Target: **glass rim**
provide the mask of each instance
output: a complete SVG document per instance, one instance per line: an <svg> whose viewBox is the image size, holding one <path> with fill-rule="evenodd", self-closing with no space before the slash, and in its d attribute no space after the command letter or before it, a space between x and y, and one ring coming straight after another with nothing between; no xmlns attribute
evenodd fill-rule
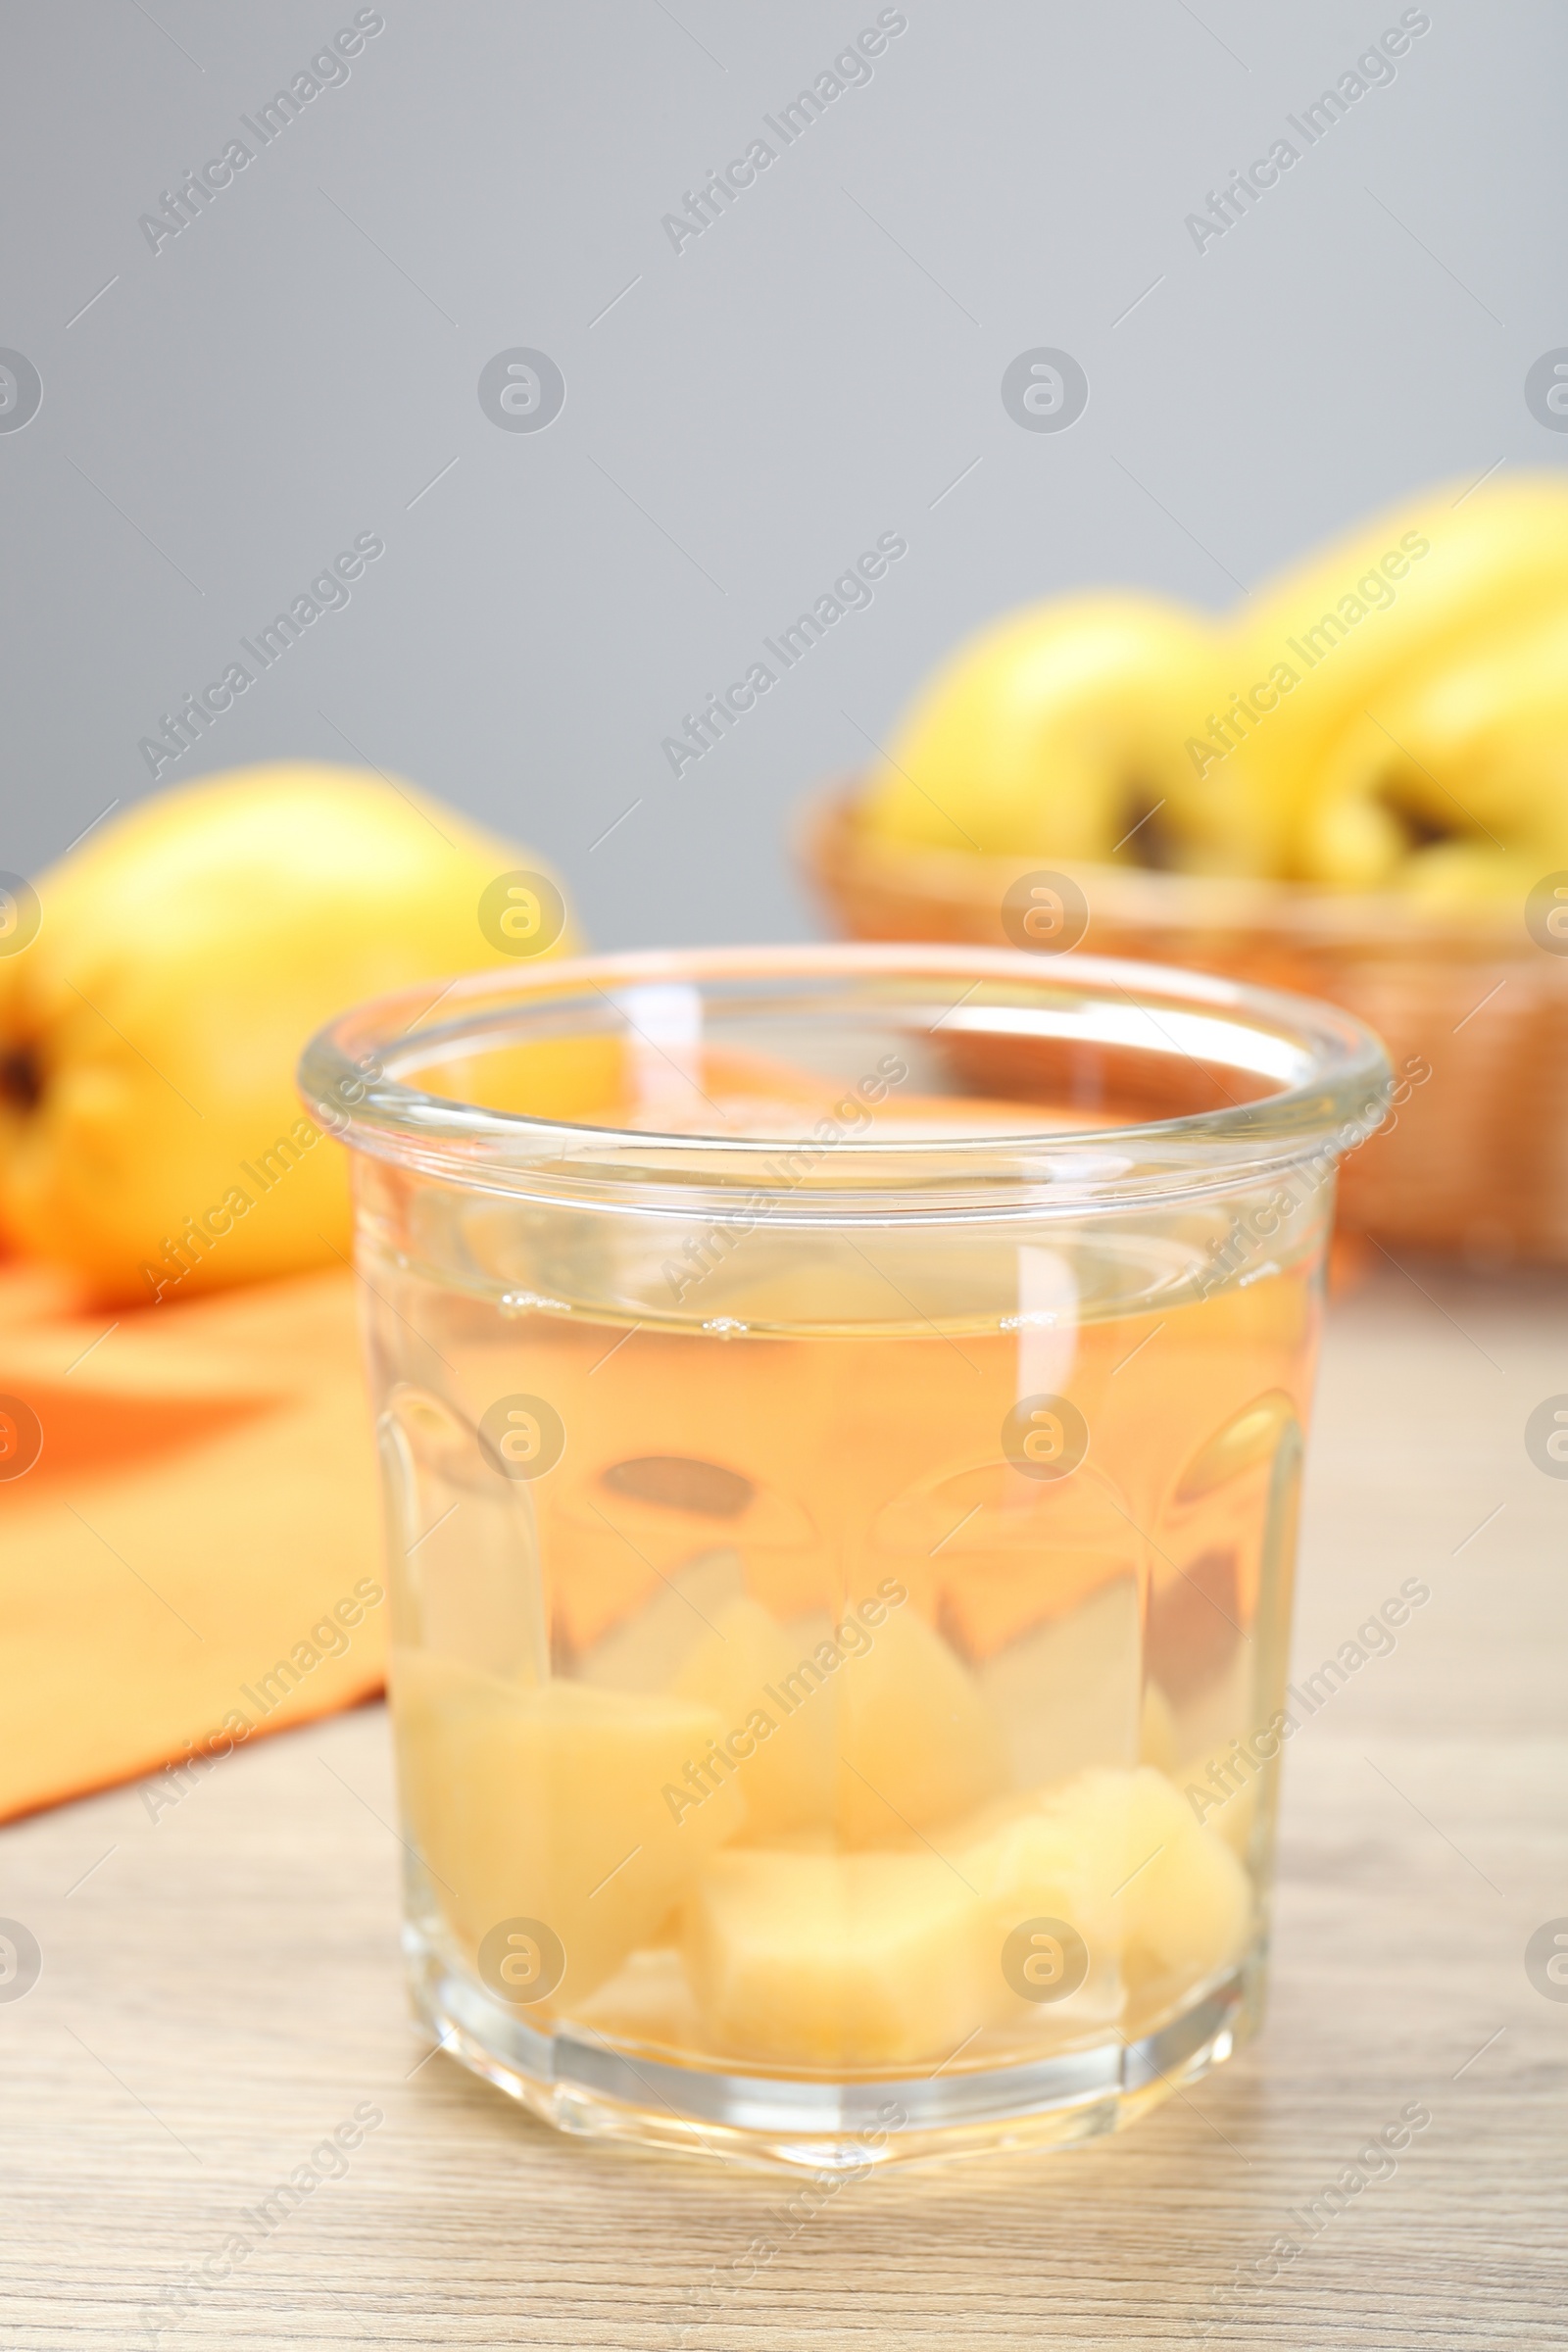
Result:
<svg viewBox="0 0 1568 2352"><path fill-rule="evenodd" d="M835 943L625 952L484 968L442 985L416 983L347 1009L318 1032L301 1055L296 1081L313 1119L352 1150L465 1186L566 1204L637 1206L690 1216L706 1203L730 1208L740 1188L792 1222L861 1213L879 1222L943 1213L1081 1212L1181 1195L1201 1197L1320 1157L1332 1162L1376 1130L1389 1110L1393 1077L1381 1042L1352 1014L1317 1000L1175 966L1070 952L1054 956L969 945ZM406 1083L402 1071L522 1042L575 1005L594 1008L605 1034L628 1034L638 1026L624 1000L637 990L691 986L706 994L765 1003L767 990L826 1004L832 984L860 995L869 1016L916 1004L922 984L956 991L927 1032L985 1029L987 1012L1012 1014L990 1033L1064 1037L1198 1062L1181 1035L1205 1044L1204 1063L1274 1084L1245 1102L1136 1122L939 1136L892 1132L824 1140L809 1131L772 1136L620 1127L490 1108ZM799 1160L815 1149L816 1165L779 1172L780 1152Z"/></svg>

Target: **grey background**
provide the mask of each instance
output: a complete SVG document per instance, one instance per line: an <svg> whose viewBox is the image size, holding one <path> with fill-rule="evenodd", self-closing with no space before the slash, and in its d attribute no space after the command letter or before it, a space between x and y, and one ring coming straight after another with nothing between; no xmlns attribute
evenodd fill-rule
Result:
<svg viewBox="0 0 1568 2352"><path fill-rule="evenodd" d="M104 809L153 789L137 742L363 530L382 533L387 553L162 781L269 757L366 758L519 835L557 861L601 946L804 935L814 923L787 848L791 808L808 784L855 767L953 638L1007 604L1081 582L1139 581L1218 609L1315 536L1429 478L1568 458L1522 397L1529 363L1567 338L1563 12L1521 0L1432 0L1432 28L1236 228L1199 254L1183 220L1400 17L1400 6L1131 0L1037 6L907 0L908 30L709 231L676 254L660 222L878 15L875 0L676 0L507 6L385 0L385 31L177 238L152 253L137 221L354 17L354 1L42 0L8 10L0 54L0 337L42 372L41 412L0 444L7 599L0 866L33 872ZM907 558L698 765L672 776L661 741L886 530L908 538ZM999 397L1006 363L1032 345L1063 346L1089 372L1089 411L1067 433L1020 431ZM501 432L476 399L485 361L518 344L547 351L565 373L565 410L545 432Z"/></svg>

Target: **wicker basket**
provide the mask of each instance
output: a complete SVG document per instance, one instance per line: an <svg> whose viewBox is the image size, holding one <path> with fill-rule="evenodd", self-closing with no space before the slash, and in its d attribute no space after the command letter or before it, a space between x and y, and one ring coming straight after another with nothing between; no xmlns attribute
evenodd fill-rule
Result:
<svg viewBox="0 0 1568 2352"><path fill-rule="evenodd" d="M1059 866L1084 895L1088 922L1076 944L1092 951L1197 967L1325 999L1350 1009L1380 1034L1409 1088L1382 1131L1342 1165L1342 1223L1390 1242L1494 1264L1513 1258L1568 1263L1568 961L1538 949L1517 914L1459 919L1424 915L1401 900L1285 884L1173 875L1102 865ZM1048 866L1041 857L1002 857L892 845L871 839L855 823L856 789L849 786L820 797L808 808L800 842L807 869L842 932L856 938L1026 944L1003 919L1008 889Z"/></svg>

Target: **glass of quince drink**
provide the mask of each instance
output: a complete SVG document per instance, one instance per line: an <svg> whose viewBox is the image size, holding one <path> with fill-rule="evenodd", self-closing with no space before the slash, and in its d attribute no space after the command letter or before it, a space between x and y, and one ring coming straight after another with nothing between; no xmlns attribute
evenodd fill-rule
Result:
<svg viewBox="0 0 1568 2352"><path fill-rule="evenodd" d="M1298 1482L1337 1159L1380 1119L1387 1066L1368 1032L1331 1008L1142 963L905 946L706 952L535 964L368 1005L321 1034L301 1069L306 1100L351 1147L369 1367L386 1485L393 1596L390 1694L408 1860L406 1941L416 2012L459 2057L559 2127L820 2166L1070 2140L1113 2128L1232 2050L1260 2004Z"/></svg>

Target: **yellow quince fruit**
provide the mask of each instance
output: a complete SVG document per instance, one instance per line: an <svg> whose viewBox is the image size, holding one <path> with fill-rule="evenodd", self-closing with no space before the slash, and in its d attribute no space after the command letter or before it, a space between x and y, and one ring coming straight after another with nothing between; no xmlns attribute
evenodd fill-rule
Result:
<svg viewBox="0 0 1568 2352"><path fill-rule="evenodd" d="M1188 742L1204 738L1233 682L1226 638L1214 625L1171 603L1141 594L1104 592L1048 602L999 620L960 647L921 694L869 780L859 815L864 830L881 838L954 849L1191 871L1247 873L1270 870L1278 856L1271 803L1254 793L1245 764L1193 759Z"/></svg>
<svg viewBox="0 0 1568 2352"><path fill-rule="evenodd" d="M451 973L511 960L512 941L480 897L539 861L430 800L359 771L305 762L239 769L156 796L100 828L38 880L35 906L14 892L0 936L0 1228L17 1247L79 1269L106 1302L160 1299L346 1257L350 1226L345 1158L302 1113L293 1079L299 1052L320 1023L362 999L429 978L432 1000ZM547 875L538 899L547 911L521 949L568 945L561 894Z"/></svg>
<svg viewBox="0 0 1568 2352"><path fill-rule="evenodd" d="M1228 769L1247 769L1290 834L1286 869L1299 877L1351 885L1387 877L1411 830L1338 812L1325 821L1320 812L1346 800L1344 774L1365 766L1376 725L1398 735L1395 701L1413 685L1470 660L1480 639L1508 630L1527 630L1544 609L1568 602L1568 481L1560 473L1503 474L1467 494L1462 484L1442 484L1338 538L1262 589L1235 614L1231 659L1239 693L1198 756L1208 781ZM1262 697L1252 694L1251 680L1270 681Z"/></svg>
<svg viewBox="0 0 1568 2352"><path fill-rule="evenodd" d="M1437 911L1521 902L1544 875L1568 866L1568 602L1567 598L1534 620L1520 615L1491 634L1396 680L1336 743L1302 817L1299 861L1306 877L1346 887L1396 888Z"/></svg>

